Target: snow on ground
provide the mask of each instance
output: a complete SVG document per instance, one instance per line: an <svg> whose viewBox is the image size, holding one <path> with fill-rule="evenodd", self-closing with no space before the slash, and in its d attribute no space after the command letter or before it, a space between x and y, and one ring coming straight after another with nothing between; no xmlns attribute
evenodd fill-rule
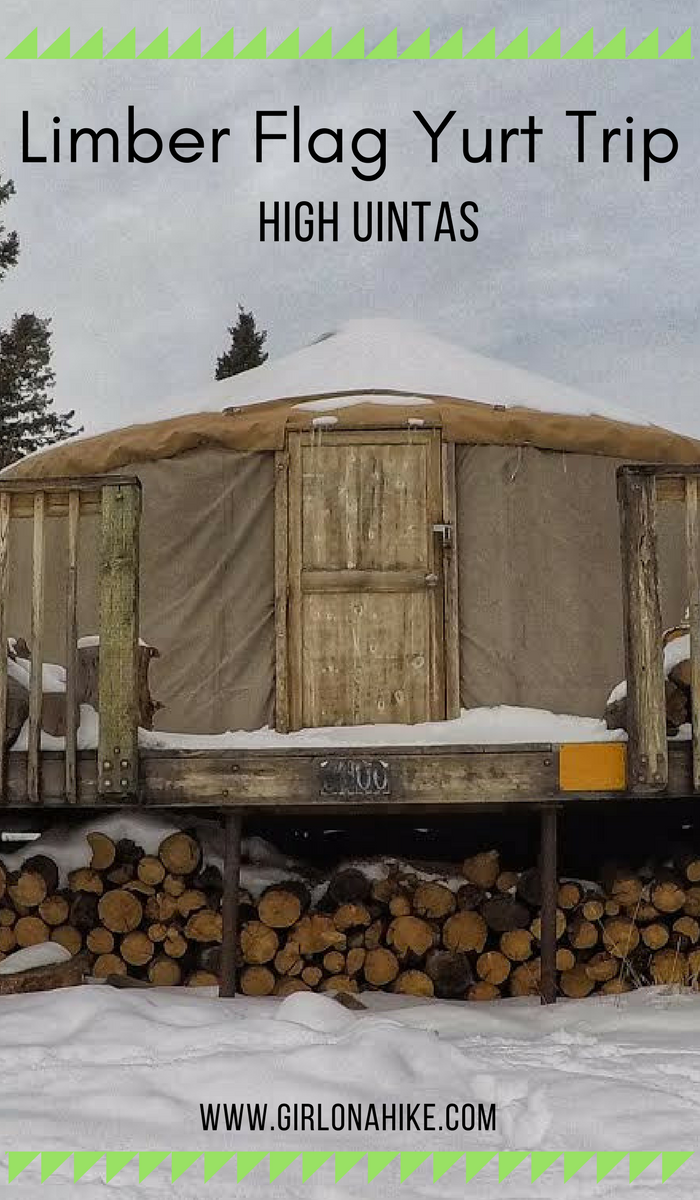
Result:
<svg viewBox="0 0 700 1200"><path fill-rule="evenodd" d="M364 997L371 1010L352 1013L327 997L300 993L284 1000L228 1000L182 991L122 991L90 984L82 988L20 997L0 997L0 1062L2 1069L2 1148L66 1150L516 1150L692 1150L697 1146L700 1073L700 995L651 989L621 997L561 1002L548 1010L527 999L478 1004L425 1001L374 994ZM364 1162L335 1184L332 1161L304 1184L299 1160L271 1185L266 1161L238 1184L233 1160L202 1189L202 1163L197 1163L173 1186L167 1159L140 1185L133 1162L105 1187L103 1162L74 1184L70 1160L42 1187L36 1162L20 1178L23 1197L167 1197L198 1198L350 1200L373 1196L417 1200L437 1194L428 1162L401 1185L396 1160L369 1186ZM334 1104L434 1103L438 1127L449 1104L497 1105L496 1132L298 1132L282 1130L278 1104L322 1104L327 1119ZM532 1184L527 1161L500 1185L493 1161L465 1191L481 1200L567 1197L657 1196L662 1168L658 1160L630 1186L626 1160L598 1185L592 1160L563 1189L561 1162ZM268 1105L268 1132L202 1132L199 1104L224 1103ZM662 1187L665 1200L689 1200L697 1195L697 1160L691 1160ZM441 1200L465 1196L464 1167L457 1164L438 1184Z"/></svg>

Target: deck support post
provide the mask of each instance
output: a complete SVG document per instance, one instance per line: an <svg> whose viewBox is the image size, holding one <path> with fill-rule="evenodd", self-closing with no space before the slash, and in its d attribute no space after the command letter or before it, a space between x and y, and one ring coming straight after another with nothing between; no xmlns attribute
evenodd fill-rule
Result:
<svg viewBox="0 0 700 1200"><path fill-rule="evenodd" d="M668 785L668 757L662 635L662 621L657 550L657 496L655 475L624 467L618 471L618 492L621 522L622 576L627 688L627 727L629 738L629 790L634 793L662 792Z"/></svg>
<svg viewBox="0 0 700 1200"><path fill-rule="evenodd" d="M236 993L240 871L241 860L242 819L240 813L229 813L224 818L224 883L222 901L222 941L219 997L233 997Z"/></svg>
<svg viewBox="0 0 700 1200"><path fill-rule="evenodd" d="M690 632L690 640L692 727L693 765L693 789L695 793L700 792L700 482L697 476L687 478L685 482L686 496L686 543L688 566L688 612Z"/></svg>
<svg viewBox="0 0 700 1200"><path fill-rule="evenodd" d="M551 1004L556 1002L556 928L558 877L557 863L558 857L558 811L556 806L549 805L541 808L540 843L541 912L541 996L543 1004Z"/></svg>

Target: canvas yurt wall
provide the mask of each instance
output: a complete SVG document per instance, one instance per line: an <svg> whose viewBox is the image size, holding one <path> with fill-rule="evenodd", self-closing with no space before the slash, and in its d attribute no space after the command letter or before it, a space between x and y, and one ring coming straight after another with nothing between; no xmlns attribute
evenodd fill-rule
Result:
<svg viewBox="0 0 700 1200"><path fill-rule="evenodd" d="M235 729L254 729L274 722L274 572L273 567L274 455L269 453L239 453L210 448L168 459L125 464L118 473L138 475L142 483L141 560L141 636L161 652L150 669L152 695L165 706L156 718L156 727L179 732L212 733ZM45 659L60 663L65 661L65 522L51 520L47 542ZM14 567L10 585L8 629L29 641L31 624L28 587L31 576L30 521L13 522L11 557ZM97 574L99 558L99 535L97 518L82 519L79 564L79 632L82 637L98 630Z"/></svg>
<svg viewBox="0 0 700 1200"><path fill-rule="evenodd" d="M600 717L609 690L624 675L616 469L620 462L700 464L700 442L571 388L446 342L412 324L381 319L349 321L336 332L288 356L205 387L195 397L156 409L143 402L148 421L59 445L9 468L7 478L135 473L143 483L141 634L162 653L152 669L153 694L165 706L156 719L161 729L210 733L274 724L275 662L274 597L275 453L290 447L289 436L345 438L358 429L369 444L384 433L398 440L440 429L443 443L455 445L461 703L466 707L507 704ZM683 618L687 598L681 506L659 507L664 619L668 627ZM48 540L50 629L45 653L61 662L64 652L60 630L65 602L60 568L66 544L55 532ZM81 634L96 632L96 529L91 528L82 547L80 588ZM25 574L13 579L10 630L29 637L29 530L19 538ZM368 486L380 495L385 479L378 467Z"/></svg>
<svg viewBox="0 0 700 1200"><path fill-rule="evenodd" d="M616 493L617 460L601 456L542 450L533 447L459 446L457 452L460 631L460 690L463 707L510 704L600 717L613 682L624 676L619 524ZM683 518L679 505L659 508L659 560L665 625L670 626L682 620L687 602Z"/></svg>
<svg viewBox="0 0 700 1200"><path fill-rule="evenodd" d="M511 704L585 715L601 715L609 689L624 674L615 458L526 447L457 446L457 549L459 566L461 701L464 707ZM274 454L208 447L164 459L122 465L119 473L139 475L143 489L141 540L141 634L161 652L151 671L153 695L164 705L155 725L164 730L212 733L274 724ZM682 532L676 507L662 508L661 553L665 622L681 620L686 603ZM48 539L47 660L64 661L62 626L65 597L61 565L66 552L58 521ZM15 570L10 599L10 627L13 633L30 638L27 594L31 551L28 526L14 532ZM97 523L85 522L80 561L80 633L96 631Z"/></svg>

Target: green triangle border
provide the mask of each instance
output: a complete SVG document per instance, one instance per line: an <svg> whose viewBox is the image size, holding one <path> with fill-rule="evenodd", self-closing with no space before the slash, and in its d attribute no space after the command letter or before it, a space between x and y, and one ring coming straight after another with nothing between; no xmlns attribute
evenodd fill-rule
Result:
<svg viewBox="0 0 700 1200"><path fill-rule="evenodd" d="M431 46L430 28L410 37L401 52L401 27L397 26L372 49L365 48L363 28L333 53L331 40L332 28L325 31L302 52L299 43L299 29L295 30L275 48L268 51L264 29L234 54L232 28L225 32L205 50L201 43L201 29L191 35L171 53L164 46L167 29L136 55L136 28L132 29L110 48L102 46L102 29L82 42L78 49L54 55L50 52L68 41L70 29L39 51L39 26L31 31L4 56L6 60L29 61L40 59L51 62L57 57L82 61L168 58L175 61L250 59L323 59L391 61L398 59L462 59L477 60L542 59L619 61L623 59L641 61L692 61L692 26L667 43L659 26L649 33L636 45L623 49L626 30L622 30L598 50L592 44L594 30L590 29L564 52L560 49L562 30L556 29L535 47L529 49L527 28L495 53L496 27L472 45L470 32L458 28L439 46Z"/></svg>
<svg viewBox="0 0 700 1200"><path fill-rule="evenodd" d="M8 1151L9 1183L33 1163L41 1170L42 1180L47 1180L59 1166L72 1157L75 1181L80 1179L102 1159L102 1175L108 1183L136 1158L140 1182L144 1180L171 1156L171 1170L166 1172L175 1180L198 1163L205 1182L234 1159L237 1181L242 1181L269 1158L269 1179L274 1180L295 1164L301 1169L304 1181L311 1178L326 1163L332 1162L337 1183L366 1158L366 1180L371 1183L396 1159L402 1182L431 1159L433 1183L439 1180L462 1160L465 1182L473 1180L490 1164L498 1170L499 1182L503 1182L529 1158L531 1181L537 1180L546 1172L559 1171L565 1183L587 1165L598 1181L605 1179L627 1159L621 1173L632 1182L655 1163L662 1168L664 1182L698 1155L698 1151L528 1151L475 1152L455 1151L344 1151L310 1152L298 1151L91 1151Z"/></svg>

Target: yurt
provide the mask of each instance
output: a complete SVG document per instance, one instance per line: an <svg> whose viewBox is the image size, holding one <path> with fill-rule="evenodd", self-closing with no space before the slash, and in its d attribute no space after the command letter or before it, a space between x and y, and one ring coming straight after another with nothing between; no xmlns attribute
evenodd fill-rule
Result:
<svg viewBox="0 0 700 1200"><path fill-rule="evenodd" d="M152 674L153 692L161 704L156 728L193 733L443 721L469 709L506 705L600 718L611 686L624 674L616 470L622 462L700 463L700 442L651 424L573 389L450 344L410 324L378 319L352 321L296 353L203 389L201 395L143 423L71 440L13 465L4 477L34 479L115 474L139 476L143 491L141 534L141 636L160 652ZM665 624L681 621L688 599L679 512L661 509L660 566ZM83 635L94 631L97 564L96 532L87 531L80 546L80 624ZM60 663L62 596L47 596L45 658ZM7 625L16 636L29 634L26 595L15 587ZM49 582L64 550L58 533L47 546ZM26 559L32 548L17 544L16 554Z"/></svg>

